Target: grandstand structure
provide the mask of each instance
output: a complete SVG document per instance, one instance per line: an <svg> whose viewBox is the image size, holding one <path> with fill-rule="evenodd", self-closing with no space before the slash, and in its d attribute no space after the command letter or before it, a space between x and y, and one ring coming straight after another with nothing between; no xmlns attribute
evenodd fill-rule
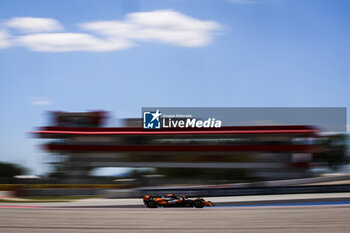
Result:
<svg viewBox="0 0 350 233"><path fill-rule="evenodd" d="M43 149L61 158L61 162L69 168L68 173L70 177L80 178L87 177L92 169L104 167L149 167L194 168L231 168L248 169L254 176L268 179L279 178L299 178L308 176L308 170L313 154L321 151L322 147L317 143L320 131L312 126L302 125L245 126L224 126L220 128L209 128L165 129L145 130L140 127L135 127L137 119L132 119L132 127L105 127L106 112L86 112L82 113L52 112L51 117L52 121L49 126L41 127L32 132L39 138L50 139L43 145Z"/></svg>

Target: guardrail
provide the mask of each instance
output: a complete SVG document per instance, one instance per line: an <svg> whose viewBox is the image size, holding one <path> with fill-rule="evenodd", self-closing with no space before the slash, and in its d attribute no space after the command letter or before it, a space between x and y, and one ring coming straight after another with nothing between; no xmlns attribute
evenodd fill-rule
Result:
<svg viewBox="0 0 350 233"><path fill-rule="evenodd" d="M129 185L119 184L0 184L0 191L7 192L7 195L12 196L70 196L77 195L81 196L92 195L100 195L102 190L113 189L125 189L133 187Z"/></svg>
<svg viewBox="0 0 350 233"><path fill-rule="evenodd" d="M109 189L131 188L132 186L131 185L123 184L0 184L0 190L5 191L13 191L19 189L71 189L82 189L88 188Z"/></svg>
<svg viewBox="0 0 350 233"><path fill-rule="evenodd" d="M264 187L252 187L230 188L177 188L155 189L133 189L107 190L103 192L103 195L110 198L140 198L145 195L160 196L169 193L173 193L179 195L185 195L189 197L201 197L224 196L233 196L254 195L289 194L314 193L325 193L346 192L350 192L350 184L345 184L343 185L321 185L299 186L286 186Z"/></svg>

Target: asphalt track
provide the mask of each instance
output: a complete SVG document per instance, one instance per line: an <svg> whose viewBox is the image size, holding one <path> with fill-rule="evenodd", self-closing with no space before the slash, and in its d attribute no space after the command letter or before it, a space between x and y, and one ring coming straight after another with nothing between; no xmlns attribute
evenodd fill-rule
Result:
<svg viewBox="0 0 350 233"><path fill-rule="evenodd" d="M318 196L311 198L305 198L308 196L268 197L263 200L249 197L241 198L220 198L217 206L200 209L190 208L168 208L148 209L139 204L135 204L135 200L115 200L119 205L109 205L100 203L113 203L113 200L106 200L84 201L76 204L70 203L63 203L40 205L33 203L25 205L18 203L14 204L0 203L0 233L17 232L102 232L148 232L259 232L350 232L350 198L346 195ZM130 205L122 205L123 202L132 204Z"/></svg>

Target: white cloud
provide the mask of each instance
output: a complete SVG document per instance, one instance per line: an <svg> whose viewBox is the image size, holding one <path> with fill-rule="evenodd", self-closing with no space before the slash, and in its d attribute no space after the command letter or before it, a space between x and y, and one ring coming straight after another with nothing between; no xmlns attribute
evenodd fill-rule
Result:
<svg viewBox="0 0 350 233"><path fill-rule="evenodd" d="M73 51L107 51L124 49L133 46L131 42L115 39L107 39L103 40L88 34L76 33L41 33L37 34L22 36L18 37L16 41L20 45L27 47L34 51L62 52Z"/></svg>
<svg viewBox="0 0 350 233"><path fill-rule="evenodd" d="M9 20L4 23L5 26L12 28L17 29L23 32L30 33L47 32L51 32L56 31L64 29L63 28L59 22L57 20L49 18L43 18L23 17L17 17Z"/></svg>
<svg viewBox="0 0 350 233"><path fill-rule="evenodd" d="M239 4L253 4L258 3L258 0L226 0L229 2Z"/></svg>
<svg viewBox="0 0 350 233"><path fill-rule="evenodd" d="M102 35L139 41L157 41L185 47L195 47L204 46L210 43L214 32L222 28L221 25L213 21L202 21L172 10L161 10L157 11L132 13L128 14L125 21L103 21L81 24L82 29L89 30Z"/></svg>
<svg viewBox="0 0 350 233"><path fill-rule="evenodd" d="M32 105L41 106L45 105L49 105L53 104L53 102L45 98L30 98L30 102Z"/></svg>
<svg viewBox="0 0 350 233"><path fill-rule="evenodd" d="M6 48L11 47L12 44L10 40L10 36L8 32L4 30L1 30L0 28L0 48Z"/></svg>
<svg viewBox="0 0 350 233"><path fill-rule="evenodd" d="M220 31L223 27L218 23L213 21L200 20L172 10L156 10L158 11L130 13L126 15L126 19L122 21L98 21L79 24L79 29L86 31L82 33L72 32L54 32L63 28L56 20L47 18L14 18L8 21L4 25L11 28L15 28L30 33L25 35L19 34L12 39L12 43L17 46L23 46L35 51L61 52L76 51L112 51L130 48L137 45L142 41L151 41L165 43L185 47L197 47L209 45L216 32ZM1 45L1 33L0 35L0 47Z"/></svg>

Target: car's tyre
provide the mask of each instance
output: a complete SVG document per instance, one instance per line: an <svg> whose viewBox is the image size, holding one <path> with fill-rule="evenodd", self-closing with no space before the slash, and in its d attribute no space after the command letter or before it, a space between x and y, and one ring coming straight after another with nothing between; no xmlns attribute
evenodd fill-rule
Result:
<svg viewBox="0 0 350 233"><path fill-rule="evenodd" d="M202 201L203 200L197 199L194 201L194 207L199 208L203 208L204 205Z"/></svg>
<svg viewBox="0 0 350 233"><path fill-rule="evenodd" d="M153 200L149 200L146 205L148 208L157 208L158 207L157 203Z"/></svg>

